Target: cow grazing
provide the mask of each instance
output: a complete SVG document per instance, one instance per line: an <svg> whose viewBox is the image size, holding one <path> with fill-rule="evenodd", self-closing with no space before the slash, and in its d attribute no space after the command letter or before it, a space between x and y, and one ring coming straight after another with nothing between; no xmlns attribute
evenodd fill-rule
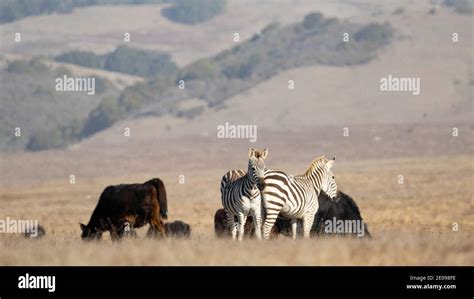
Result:
<svg viewBox="0 0 474 299"><path fill-rule="evenodd" d="M319 235L329 235L325 231L325 221L334 219L335 218L339 220L363 220L358 207L354 200L348 195L338 190L338 196L333 200L322 191L318 198L319 207L315 216L315 220L312 227L311 232L312 237ZM225 213L222 208L216 211L214 223L216 237L228 237L229 233L225 224ZM283 235L288 237L292 237L291 224L290 220L278 218L275 223L274 227L272 229L271 236L275 237L279 235ZM252 218L249 217L245 226L245 235L250 237L253 233ZM370 237L366 223L364 225L365 236ZM333 235L338 235L337 233Z"/></svg>
<svg viewBox="0 0 474 299"><path fill-rule="evenodd" d="M103 232L109 231L111 236L112 240L117 240L130 233L134 235L133 228L138 228L148 223L150 224L149 236L166 236L163 219L167 219L167 201L166 190L163 182L159 178L154 178L142 184L124 184L106 187L102 193L89 221L87 225L80 223L82 231L81 237L86 240L95 239L100 239Z"/></svg>

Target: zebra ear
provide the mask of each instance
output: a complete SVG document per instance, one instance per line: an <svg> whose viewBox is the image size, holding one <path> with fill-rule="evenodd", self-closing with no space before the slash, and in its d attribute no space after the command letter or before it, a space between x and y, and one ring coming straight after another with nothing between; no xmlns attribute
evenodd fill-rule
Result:
<svg viewBox="0 0 474 299"><path fill-rule="evenodd" d="M334 158L330 160L326 163L326 166L329 171L333 166L335 161L335 158Z"/></svg>
<svg viewBox="0 0 474 299"><path fill-rule="evenodd" d="M262 152L261 157L263 158L261 159L266 159L266 158L268 154L268 150L266 147Z"/></svg>
<svg viewBox="0 0 474 299"><path fill-rule="evenodd" d="M255 152L253 148L249 148L248 155L249 158L251 158L255 156Z"/></svg>

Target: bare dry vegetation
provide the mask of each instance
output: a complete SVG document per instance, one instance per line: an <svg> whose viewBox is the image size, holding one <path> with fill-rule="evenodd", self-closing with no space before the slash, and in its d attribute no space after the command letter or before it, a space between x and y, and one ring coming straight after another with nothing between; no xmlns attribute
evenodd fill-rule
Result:
<svg viewBox="0 0 474 299"><path fill-rule="evenodd" d="M138 239L131 239L113 244L107 236L103 241L88 243L81 241L78 221L87 221L96 203L98 196L106 184L142 181L149 178L148 174L120 177L97 178L79 181L76 185L55 181L26 188L1 188L2 217L38 219L47 230L47 236L38 240L27 240L18 235L2 235L0 245L0 264L5 265L474 265L474 209L472 204L473 160L472 154L466 156L416 159L364 160L339 164L335 171L340 189L352 195L359 205L372 234L373 239L343 238L322 238L294 241L285 237L267 242L246 239L241 243L215 239L213 231L213 213L220 205L218 186L221 172L214 170L187 174L186 184L179 184L175 174L159 173L168 185L170 220L181 219L191 224L193 237L189 240L161 240L145 239L145 229L140 229ZM302 170L306 167L305 163L297 163L285 168ZM402 172L404 176L404 185L397 184L397 177ZM452 231L454 221L459 224L459 231Z"/></svg>

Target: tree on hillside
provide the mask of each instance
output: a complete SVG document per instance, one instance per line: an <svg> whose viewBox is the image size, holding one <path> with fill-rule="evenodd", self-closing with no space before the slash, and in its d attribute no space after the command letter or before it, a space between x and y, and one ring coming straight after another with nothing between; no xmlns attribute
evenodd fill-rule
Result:
<svg viewBox="0 0 474 299"><path fill-rule="evenodd" d="M92 52L82 51L70 51L55 57L56 61L68 63L75 64L86 67L95 68L103 68L104 61L104 57L96 54Z"/></svg>
<svg viewBox="0 0 474 299"><path fill-rule="evenodd" d="M171 75L177 71L177 66L171 59L170 55L166 53L156 53L156 52L122 46L117 48L113 53L107 55L104 68L111 71L126 73L134 75L149 77L149 76L162 75Z"/></svg>
<svg viewBox="0 0 474 299"><path fill-rule="evenodd" d="M175 0L174 5L170 7L163 10L162 13L163 15L173 21L186 24L194 24L204 22L217 15L224 11L226 4L226 0Z"/></svg>

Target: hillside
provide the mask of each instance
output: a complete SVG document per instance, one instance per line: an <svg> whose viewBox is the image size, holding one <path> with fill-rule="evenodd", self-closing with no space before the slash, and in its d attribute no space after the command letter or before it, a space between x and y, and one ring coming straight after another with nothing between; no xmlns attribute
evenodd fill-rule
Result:
<svg viewBox="0 0 474 299"><path fill-rule="evenodd" d="M30 138L27 144L36 143L35 147L27 146L27 149L43 150L68 144L89 136L109 127L118 121L137 114L156 115L174 115L180 117L193 118L202 113L202 108L182 109L180 103L187 99L194 98L202 99L207 107L221 107L227 99L268 79L285 70L308 65L331 65L340 67L366 63L375 57L380 49L389 44L394 33L389 23L355 23L326 17L319 13L308 13L301 22L283 26L277 23L271 23L247 41L239 41L238 45L209 58L201 59L178 70L167 53L157 53L129 47L121 47L106 55L97 55L91 52L78 51L66 53L56 56L56 60L92 67L146 77L146 81L138 83L126 88L118 97L104 96L98 106L92 109L86 118L79 119L84 127L71 130L44 128L46 135L40 137L47 142L38 142ZM353 37L353 41L345 43L339 36L342 31ZM176 82L187 85L183 90L177 89ZM70 132L70 135L62 133L57 137L57 130ZM62 140L49 142L58 138Z"/></svg>
<svg viewBox="0 0 474 299"><path fill-rule="evenodd" d="M93 108L97 106L103 97L118 95L117 89L108 81L100 77L96 77L95 84L95 95L89 95L83 92L59 92L54 89L56 78L72 75L66 68L51 68L39 60L14 60L5 68L0 70L2 97L0 108L0 122L2 129L0 135L0 150L15 150L27 148L34 149L38 139L35 141L33 137L37 137L54 146L64 146L62 134L70 135L81 129L83 120ZM17 128L19 135L15 135Z"/></svg>
<svg viewBox="0 0 474 299"><path fill-rule="evenodd" d="M357 3L340 1L333 5L303 1L283 16L280 12L272 18L282 22L275 27L272 22L258 28L250 25L252 18L267 20L263 13L266 8L271 12L276 7L264 1L255 5L253 14L245 14L245 30L258 30L244 36L238 46L181 68L176 77L166 81L150 82L144 81L124 91L121 97L134 100L131 106L138 109L113 120L127 119L109 130L99 134L91 140L115 138L113 132L126 125L144 133L146 139L150 128L172 138L194 134L213 135L217 125L225 123L256 124L261 129L281 131L319 126L348 126L354 124L425 124L444 123L451 126L469 122L472 115L473 62L469 15L460 14L450 7L422 2L413 4L409 1L379 3L371 1ZM261 64L260 50L267 42L265 36L277 28L276 33L291 27L287 21L308 12L309 6L323 12L326 20L333 20L331 16L337 14L338 18L334 28L316 36L326 40L350 24L354 33L363 24L389 22L395 31L392 43L376 54L366 52L364 56L344 57L345 61L339 61L335 45L317 48L318 56L300 59L299 51L275 64L277 71L266 68L272 61ZM389 75L421 78L421 93L416 96L401 92L380 92L379 79ZM163 101L163 87L175 85L173 81L183 75L189 82L194 77L193 68L197 66L197 76L207 76L200 67L208 62L217 64L217 72L223 74L203 85L187 82L187 93L174 89L165 95L169 101ZM242 12L246 9L240 2L230 2L224 14L230 21L224 21L218 16L203 24L181 27L175 23L182 31L173 37L181 39L181 49L189 50L183 39L189 30L199 34L209 33L205 26L231 24L236 10ZM44 35L44 43L54 45L47 32L64 15L51 15L27 18L15 23L1 25L2 33L34 23ZM92 16L103 8L99 7L79 8L68 15L68 24L74 24L83 10L89 10ZM110 14L102 24L116 31L111 22L123 7L106 7ZM15 45L15 49L33 54L33 41ZM219 47L212 43L206 43L207 54L212 53ZM454 44L450 38L454 30L459 33L460 41ZM144 8L136 6L126 8L132 15ZM93 33L99 37L107 27L101 26ZM41 47L49 50L49 56L62 47ZM314 39L305 53L310 53L319 39ZM138 81L141 77L131 77L129 84L122 84L121 88ZM288 90L288 80L295 81L295 90ZM172 51L171 56L182 61L179 51ZM363 61L364 65L352 65L353 58ZM2 52L12 50L8 44L2 44ZM267 49L276 50L275 38ZM99 111L96 102L87 109ZM77 40L85 43L90 38L86 36ZM135 40L132 45L147 48ZM214 36L206 34L206 39L215 40ZM231 80L224 85L223 75ZM162 118L163 111L173 114ZM154 27L157 31L162 32L164 27ZM219 34L230 28L224 26ZM86 29L81 26L71 31ZM94 121L90 132L95 132ZM318 66L309 66L312 60ZM160 5L147 6L158 9ZM138 22L150 22L141 18ZM289 4L283 1L281 7ZM235 46L233 40L228 45Z"/></svg>
<svg viewBox="0 0 474 299"><path fill-rule="evenodd" d="M130 119L119 124L114 128L91 139L96 140L112 138L117 129L126 126L131 127L140 132L148 132L152 127L166 136L207 135L215 134L217 125L227 122L235 124L257 124L259 129L266 129L278 131L293 130L331 125L342 127L358 124L445 124L452 127L464 123L471 123L472 117L473 85L473 73L472 44L468 38L454 44L450 39L443 40L451 35L454 27L460 36L470 37L470 17L459 15L446 8L441 9L434 15L427 14L428 5L421 5L414 10L406 10L403 15L379 15L371 19L379 22L390 21L397 32L394 42L380 53L377 58L365 64L345 67L317 66L299 68L281 72L272 78L227 100L224 106L207 109L198 117L190 120L165 117L148 117L141 119ZM421 81L421 91L419 95L403 92L380 92L380 78L389 75L419 77ZM288 80L295 80L295 90L288 90Z"/></svg>
<svg viewBox="0 0 474 299"><path fill-rule="evenodd" d="M30 56L40 55L55 56L67 51L76 50L92 51L101 54L115 50L117 46L123 44L124 33L128 31L131 35L130 46L170 53L173 61L183 66L200 58L207 57L234 46L233 33L238 32L242 41L248 39L271 22L287 24L299 21L311 11L321 11L325 16L343 18L351 16L358 11L354 6L336 2L330 6L313 1L302 1L282 0L275 6L273 1L229 0L225 11L209 21L191 26L170 21L161 14L162 9L170 5L164 4L130 6L126 5L102 6L94 6L74 9L70 14L57 14L29 17L15 22L0 25L0 38L4 41L1 46L2 52L19 53ZM14 43L11 38L15 32L22 32L24 43Z"/></svg>

